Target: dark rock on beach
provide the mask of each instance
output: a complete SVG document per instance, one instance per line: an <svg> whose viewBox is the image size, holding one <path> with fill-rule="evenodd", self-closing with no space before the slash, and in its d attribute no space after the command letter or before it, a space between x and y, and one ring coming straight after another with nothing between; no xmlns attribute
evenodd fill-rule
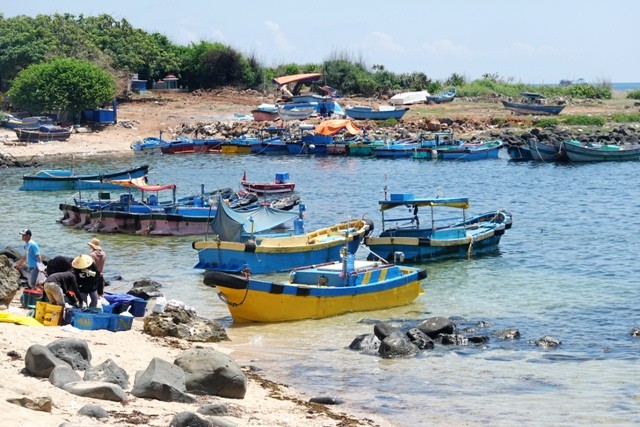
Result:
<svg viewBox="0 0 640 427"><path fill-rule="evenodd" d="M175 365L158 358L153 358L146 369L136 374L134 385L131 394L137 397L143 397L156 399L161 401L191 403L196 400L186 393L185 374L181 368Z"/></svg>
<svg viewBox="0 0 640 427"><path fill-rule="evenodd" d="M164 313L151 313L144 317L144 332L150 335L155 336L174 337L183 339L193 342L213 342L228 341L229 339L223 326L219 323L213 320L204 318L196 315L196 313L184 307L175 306L170 304L166 306Z"/></svg>

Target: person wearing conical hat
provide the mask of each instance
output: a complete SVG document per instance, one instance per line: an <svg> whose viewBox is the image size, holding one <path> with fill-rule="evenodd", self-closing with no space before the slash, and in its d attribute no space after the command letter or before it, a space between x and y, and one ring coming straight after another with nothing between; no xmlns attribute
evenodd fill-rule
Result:
<svg viewBox="0 0 640 427"><path fill-rule="evenodd" d="M99 272L102 274L104 270L104 266L106 261L107 256L102 247L101 248L101 243L99 239L95 238L88 242L89 247L91 248L91 252L89 254L93 259Z"/></svg>
<svg viewBox="0 0 640 427"><path fill-rule="evenodd" d="M92 257L86 254L83 254L76 257L72 262L72 266L76 279L80 293L80 300L86 305L90 307L98 307L99 295L103 295L103 287L100 273ZM90 298L90 303L87 302Z"/></svg>

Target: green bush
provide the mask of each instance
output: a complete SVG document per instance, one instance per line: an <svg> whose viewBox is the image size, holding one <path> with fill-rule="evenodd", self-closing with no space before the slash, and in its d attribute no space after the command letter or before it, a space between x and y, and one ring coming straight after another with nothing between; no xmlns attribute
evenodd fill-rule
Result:
<svg viewBox="0 0 640 427"><path fill-rule="evenodd" d="M613 115L613 121L619 123L633 123L640 122L640 113L617 113Z"/></svg>
<svg viewBox="0 0 640 427"><path fill-rule="evenodd" d="M606 118L599 116L574 115L568 115L563 117L563 122L568 125L591 126L599 126L601 127L605 125L607 121Z"/></svg>
<svg viewBox="0 0 640 427"><path fill-rule="evenodd" d="M631 99L640 100L640 89L635 89L637 90L632 90L627 93L626 98L627 99Z"/></svg>
<svg viewBox="0 0 640 427"><path fill-rule="evenodd" d="M544 118L534 122L535 126L543 128L555 127L559 125L561 121L557 118Z"/></svg>

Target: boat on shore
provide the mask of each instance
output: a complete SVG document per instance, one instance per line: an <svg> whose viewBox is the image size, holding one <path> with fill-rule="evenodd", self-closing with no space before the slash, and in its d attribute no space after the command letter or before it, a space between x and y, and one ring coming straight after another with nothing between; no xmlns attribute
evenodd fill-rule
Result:
<svg viewBox="0 0 640 427"><path fill-rule="evenodd" d="M512 225L512 216L508 211L501 209L467 217L466 212L469 206L469 198L415 198L410 192L400 194L390 194L389 199L379 201L383 228L377 237L365 237L365 244L371 251L369 259L381 258L394 263L427 261L443 258L466 258L476 254L485 253L496 249L502 236ZM462 210L462 219L452 222L450 215L451 209ZM392 209L396 211L402 211L401 216L390 217L384 213ZM419 216L422 206L428 208L429 214L426 219ZM437 215L438 210L441 214Z"/></svg>
<svg viewBox="0 0 640 427"><path fill-rule="evenodd" d="M227 305L233 319L236 323L259 322L277 322L324 318L354 312L377 310L406 305L415 300L422 292L421 281L428 276L424 269L400 266L374 261L352 260L353 254L347 254L342 260L305 267L296 268L290 273L288 281L283 282L255 279L249 276L213 271L205 272L204 283L217 289L220 297Z"/></svg>
<svg viewBox="0 0 640 427"><path fill-rule="evenodd" d="M562 145L569 160L575 162L591 162L614 161L635 161L640 160L640 145L636 144L628 144L620 145L592 143L583 143L573 140L563 141Z"/></svg>
<svg viewBox="0 0 640 427"><path fill-rule="evenodd" d="M19 141L26 142L33 142L64 141L70 138L72 127L63 127L50 124L45 124L35 128L15 128L13 129Z"/></svg>
<svg viewBox="0 0 640 427"><path fill-rule="evenodd" d="M504 107L516 114L553 115L557 115L561 113L565 106L566 105L554 105L546 104L547 100L545 96L539 93L529 92L523 92L521 102L502 101Z"/></svg>
<svg viewBox="0 0 640 427"><path fill-rule="evenodd" d="M457 93L456 87L452 87L452 88L434 95L426 96L426 102L429 103L441 104L444 103L449 103L453 101Z"/></svg>
<svg viewBox="0 0 640 427"><path fill-rule="evenodd" d="M274 104L263 103L251 111L252 116L254 121L260 121L258 122L267 121L274 121L279 118L277 106Z"/></svg>
<svg viewBox="0 0 640 427"><path fill-rule="evenodd" d="M409 107L397 107L392 105L390 106L381 106L376 109L370 106L361 106L345 107L345 113L349 118L357 120L381 120L394 119L399 120L409 111Z"/></svg>
<svg viewBox="0 0 640 427"><path fill-rule="evenodd" d="M370 220L359 219L335 224L305 233L294 222L294 234L281 237L258 237L249 240L241 241L236 237L241 230L242 225L236 226L237 232L230 236L220 235L214 240L204 240L192 242L192 248L197 251L199 260L194 268L235 273L249 271L253 274L260 274L290 270L297 267L334 261L339 259L342 248L347 247L350 253L355 253L363 239L373 228L373 224ZM219 227L220 233L230 233L231 227Z"/></svg>
<svg viewBox="0 0 640 427"><path fill-rule="evenodd" d="M105 181L112 180L119 180L144 177L148 173L149 165L144 165L119 171L96 174L88 174L78 175L71 169L57 170L59 169L41 170L31 174L23 176L23 184L19 189L22 191L65 191L78 190L101 189L112 189L120 188Z"/></svg>

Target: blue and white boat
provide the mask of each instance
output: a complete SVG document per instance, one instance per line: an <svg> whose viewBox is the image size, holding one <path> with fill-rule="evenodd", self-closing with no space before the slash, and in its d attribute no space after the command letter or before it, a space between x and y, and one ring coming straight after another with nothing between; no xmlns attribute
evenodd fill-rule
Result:
<svg viewBox="0 0 640 427"><path fill-rule="evenodd" d="M290 270L297 267L324 263L338 260L343 247L347 246L349 253L355 253L364 238L374 228L371 221L362 219L344 222L305 233L294 221L294 234L278 237L258 237L248 240L240 238L242 233L252 234L250 229L255 226L247 219L235 220L235 226L229 226L228 218L221 217L221 213L230 216L228 210L219 209L215 219L225 225L217 228L218 236L214 239L193 242L192 246L198 253L198 262L194 268L235 273L247 271L253 274L259 274Z"/></svg>
<svg viewBox="0 0 640 427"><path fill-rule="evenodd" d="M508 211L500 209L473 216L467 218L466 211L469 207L469 201L467 197L453 198L415 198L410 192L401 194L390 194L389 199L379 201L382 218L382 230L378 236L365 238L365 244L371 251L369 259L381 258L394 263L427 261L444 258L466 258L471 256L496 250L502 236L512 226L512 216ZM453 221L450 215L452 210L460 210L463 218ZM427 218L421 217L420 208L427 208ZM390 217L387 211L399 212L398 216Z"/></svg>
<svg viewBox="0 0 640 427"><path fill-rule="evenodd" d="M408 107L382 106L377 109L370 106L357 106L349 107L345 107L345 115L353 119L360 120L380 120L393 119L400 120L409 109Z"/></svg>
<svg viewBox="0 0 640 427"><path fill-rule="evenodd" d="M453 101L457 93L456 87L451 88L435 95L426 96L426 103L434 103L439 104L444 103L448 103Z"/></svg>
<svg viewBox="0 0 640 427"><path fill-rule="evenodd" d="M144 165L119 171L94 174L77 175L72 169L54 170L40 170L32 174L23 176L23 184L19 189L22 191L63 191L97 189L111 189L119 188L104 181L111 180L119 180L144 177L148 173L149 165Z"/></svg>

